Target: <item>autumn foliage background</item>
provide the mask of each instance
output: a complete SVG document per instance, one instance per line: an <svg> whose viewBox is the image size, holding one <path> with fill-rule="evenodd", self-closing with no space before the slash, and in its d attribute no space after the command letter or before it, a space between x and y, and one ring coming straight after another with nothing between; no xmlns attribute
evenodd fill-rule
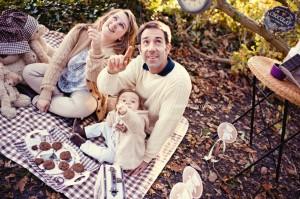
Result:
<svg viewBox="0 0 300 199"><path fill-rule="evenodd" d="M173 29L174 38L173 44L178 45L183 41L182 33L187 33L189 42L202 52L209 56L213 55L226 60L220 60L226 63L230 63L232 72L237 73L247 73L246 64L248 58L254 55L261 55L281 60L285 56L273 47L260 36L252 32L245 28L235 20L216 8L216 0L213 0L212 6L205 12L200 15L190 14L183 12L180 8L176 0L127 0L123 1L113 0L60 0L56 1L52 0L14 0L10 1L0 0L0 10L11 8L21 9L34 16L39 19L40 23L45 24L49 29L67 32L75 23L82 22L93 21L104 12L112 8L127 8L132 10L136 16L139 23L140 24L150 19L159 19L169 24ZM300 2L297 0L228 0L227 2L240 12L259 23L263 26L264 13L268 10L276 6L288 6L291 11L299 15ZM295 29L291 31L282 33L274 33L275 36L283 39L290 47L295 45L300 36L299 18ZM221 35L225 40L219 37L216 39L216 35ZM214 27L212 31L206 27ZM222 52L221 48L225 48L225 52ZM216 40L221 40L221 43Z"/></svg>

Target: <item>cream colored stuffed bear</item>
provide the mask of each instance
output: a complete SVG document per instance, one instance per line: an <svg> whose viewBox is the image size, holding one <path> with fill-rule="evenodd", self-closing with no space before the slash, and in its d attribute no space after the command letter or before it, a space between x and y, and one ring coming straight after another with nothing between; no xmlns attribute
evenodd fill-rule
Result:
<svg viewBox="0 0 300 199"><path fill-rule="evenodd" d="M54 48L48 45L47 44L43 38L42 36L49 30L43 25L39 24L36 29L34 33L32 35L29 42L31 49L35 54L37 59L37 62L45 63L49 63L50 58L53 54L54 52ZM31 56L30 53L25 54L25 56L26 57L27 57L27 54L30 57ZM26 60L26 59L25 57L25 62ZM30 59L30 58L26 58L28 59Z"/></svg>
<svg viewBox="0 0 300 199"><path fill-rule="evenodd" d="M23 57L23 53L22 55L10 55L4 56L0 55L0 64L2 63L6 69L7 69L12 72L16 73L20 76L22 76L23 70L26 65L25 61ZM25 82L23 79L22 83L25 84Z"/></svg>
<svg viewBox="0 0 300 199"><path fill-rule="evenodd" d="M0 55L0 62L4 64L6 68L7 68L11 71L16 73L22 76L22 73L25 66L29 64L40 62L45 63L49 63L49 61L50 57L54 54L55 48L54 48L46 43L42 36L48 30L45 26L41 25L38 25L29 42L30 48L31 46L31 51L26 53L20 54L4 55Z"/></svg>
<svg viewBox="0 0 300 199"><path fill-rule="evenodd" d="M49 56L53 55L54 49L46 44L42 37L48 29L45 27L39 24L37 20L33 17L23 12L15 10L8 9L0 13L0 62L7 68L11 71L16 73L22 76L22 73L25 66L26 65L39 62L49 63Z"/></svg>
<svg viewBox="0 0 300 199"><path fill-rule="evenodd" d="M10 119L16 116L16 108L14 107L25 107L31 104L31 100L28 96L19 93L15 86L17 84L22 80L21 76L17 74L6 69L2 63L0 63L0 98L1 108L0 110L2 115L9 119Z"/></svg>

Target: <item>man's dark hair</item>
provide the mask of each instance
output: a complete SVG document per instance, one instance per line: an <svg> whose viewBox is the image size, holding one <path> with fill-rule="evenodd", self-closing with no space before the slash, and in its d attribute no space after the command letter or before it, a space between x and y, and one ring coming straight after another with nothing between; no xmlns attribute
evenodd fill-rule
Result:
<svg viewBox="0 0 300 199"><path fill-rule="evenodd" d="M159 29L163 31L166 43L171 43L171 32L169 26L159 21L150 21L146 23L145 23L139 28L137 38L138 44L141 44L141 36L144 30L149 29Z"/></svg>

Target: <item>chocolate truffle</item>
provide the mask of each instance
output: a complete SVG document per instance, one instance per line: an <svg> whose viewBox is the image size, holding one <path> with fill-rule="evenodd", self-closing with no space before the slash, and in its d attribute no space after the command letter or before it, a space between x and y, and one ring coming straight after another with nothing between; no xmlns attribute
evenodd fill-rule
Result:
<svg viewBox="0 0 300 199"><path fill-rule="evenodd" d="M69 165L68 162L64 161L61 161L58 166L60 170L64 171L68 169L69 169Z"/></svg>
<svg viewBox="0 0 300 199"><path fill-rule="evenodd" d="M54 169L55 165L55 163L51 160L45 160L43 164L43 167L47 170L49 170Z"/></svg>
<svg viewBox="0 0 300 199"><path fill-rule="evenodd" d="M72 168L75 172L80 173L84 171L84 167L82 163L74 163L76 164L72 165Z"/></svg>
<svg viewBox="0 0 300 199"><path fill-rule="evenodd" d="M51 144L47 142L41 142L39 146L40 150L45 151L49 150L51 148Z"/></svg>
<svg viewBox="0 0 300 199"><path fill-rule="evenodd" d="M75 172L70 169L67 170L63 172L63 176L67 179L71 179L75 176Z"/></svg>
<svg viewBox="0 0 300 199"><path fill-rule="evenodd" d="M35 151L38 150L38 146L36 145L34 145L30 148Z"/></svg>
<svg viewBox="0 0 300 199"><path fill-rule="evenodd" d="M55 142L52 144L52 148L57 151L62 148L62 143L60 142Z"/></svg>
<svg viewBox="0 0 300 199"><path fill-rule="evenodd" d="M67 161L71 159L71 153L68 151L64 151L60 153L60 159L65 160Z"/></svg>
<svg viewBox="0 0 300 199"><path fill-rule="evenodd" d="M42 158L35 158L34 161L38 166L42 164L44 161Z"/></svg>

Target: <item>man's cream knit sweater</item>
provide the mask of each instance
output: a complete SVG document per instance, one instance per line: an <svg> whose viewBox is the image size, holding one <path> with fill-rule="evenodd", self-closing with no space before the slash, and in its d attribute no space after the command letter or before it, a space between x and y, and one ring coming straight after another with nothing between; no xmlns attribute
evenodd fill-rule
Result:
<svg viewBox="0 0 300 199"><path fill-rule="evenodd" d="M158 153L161 147L170 135L172 134L184 112L186 106L187 106L189 97L191 90L191 81L189 75L183 66L176 62L174 62L175 66L171 72L164 76L150 73L148 70L143 69L144 62L140 55L129 63L125 70L117 74L112 75L108 73L106 68L100 72L97 81L97 85L101 92L112 95L116 95L121 89L128 88L136 89L142 98L146 99L145 104L146 107L149 112L150 128L151 133L146 146L146 150L144 158L144 162L150 162Z"/></svg>

